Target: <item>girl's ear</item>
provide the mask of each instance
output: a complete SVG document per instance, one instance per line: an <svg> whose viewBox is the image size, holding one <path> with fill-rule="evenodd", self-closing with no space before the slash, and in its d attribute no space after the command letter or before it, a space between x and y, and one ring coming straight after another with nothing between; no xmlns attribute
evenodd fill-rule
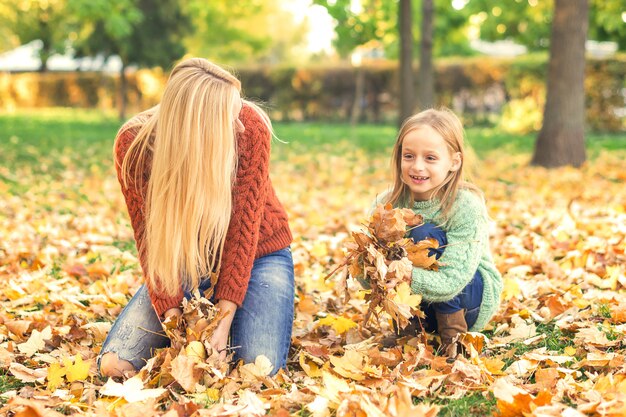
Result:
<svg viewBox="0 0 626 417"><path fill-rule="evenodd" d="M452 154L452 165L450 169L451 173L459 170L461 166L462 162L462 156L460 152L456 152Z"/></svg>

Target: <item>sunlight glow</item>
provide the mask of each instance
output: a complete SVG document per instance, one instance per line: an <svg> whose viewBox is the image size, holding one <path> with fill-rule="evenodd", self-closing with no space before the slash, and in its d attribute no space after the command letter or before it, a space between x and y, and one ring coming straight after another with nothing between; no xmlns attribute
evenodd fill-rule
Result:
<svg viewBox="0 0 626 417"><path fill-rule="evenodd" d="M452 7L456 10L461 10L466 6L469 1L470 0L452 0Z"/></svg>
<svg viewBox="0 0 626 417"><path fill-rule="evenodd" d="M293 0L295 1L284 2L286 8L291 11L296 18L301 21L304 19L308 20L308 24L309 30L307 34L307 50L313 53L326 52L330 52L332 49L331 43L334 36L334 24L332 18L324 7L319 5L312 5L311 0Z"/></svg>

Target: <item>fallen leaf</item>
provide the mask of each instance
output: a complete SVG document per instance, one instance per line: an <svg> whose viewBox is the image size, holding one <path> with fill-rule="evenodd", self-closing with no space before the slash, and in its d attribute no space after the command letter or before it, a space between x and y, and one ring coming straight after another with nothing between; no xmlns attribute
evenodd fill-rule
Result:
<svg viewBox="0 0 626 417"><path fill-rule="evenodd" d="M35 383L33 382L43 383L47 374L47 370L44 368L32 369L28 368L21 364L17 363L12 363L9 367L9 372L18 379L22 382L27 383Z"/></svg>
<svg viewBox="0 0 626 417"><path fill-rule="evenodd" d="M181 353L172 360L170 373L174 379L178 382L185 391L191 393L196 391L196 385L199 381L202 375L201 370L197 368L198 360L196 357L190 357Z"/></svg>
<svg viewBox="0 0 626 417"><path fill-rule="evenodd" d="M43 349L44 349L46 341L51 339L52 335L52 330L50 326L48 326L41 331L36 330L36 329L32 331L31 335L27 341L23 343L17 345L18 350L22 353L28 356L32 356L36 353Z"/></svg>
<svg viewBox="0 0 626 417"><path fill-rule="evenodd" d="M342 334L352 328L356 327L358 325L353 321L341 316L329 315L321 319L316 322L317 326L328 326L332 327L337 334Z"/></svg>
<svg viewBox="0 0 626 417"><path fill-rule="evenodd" d="M81 355L77 354L74 359L74 361L68 358L64 358L64 365L66 372L66 377L68 382L81 381L85 380L88 376L91 363L90 361L86 362L83 362Z"/></svg>
<svg viewBox="0 0 626 417"><path fill-rule="evenodd" d="M243 365L240 369L243 378L250 380L267 377L271 373L274 368L274 366L270 361L265 355L260 355L256 357L256 358L254 363L250 363Z"/></svg>
<svg viewBox="0 0 626 417"><path fill-rule="evenodd" d="M117 383L112 379L108 379L106 383L101 387L99 391L101 395L123 398L130 403L134 402L143 401L153 398L158 398L166 394L168 392L165 388L145 389L144 384L138 375L121 383Z"/></svg>
<svg viewBox="0 0 626 417"><path fill-rule="evenodd" d="M47 386L48 391L52 392L54 391L63 384L64 377L66 374L66 369L58 363L55 362L50 365L48 369L47 376L48 383Z"/></svg>

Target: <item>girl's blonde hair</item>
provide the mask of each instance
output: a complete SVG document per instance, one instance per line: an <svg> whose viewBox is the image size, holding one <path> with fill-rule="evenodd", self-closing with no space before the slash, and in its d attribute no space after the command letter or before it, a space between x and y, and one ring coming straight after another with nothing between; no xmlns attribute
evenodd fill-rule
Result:
<svg viewBox="0 0 626 417"><path fill-rule="evenodd" d="M174 296L182 288L196 288L203 278L218 270L232 211L232 187L236 176L237 156L235 133L236 110L241 102L241 83L235 76L218 66L200 58L192 58L181 62L173 69L165 87L161 103L152 110L152 116L142 125L122 161L121 176L127 188L129 179L134 178L134 185L140 188L142 179L137 177L147 169L151 169L145 197L145 213L144 247L137 249L145 252L147 263L146 278L152 286ZM269 125L269 120L262 112L264 122Z"/></svg>
<svg viewBox="0 0 626 417"><path fill-rule="evenodd" d="M469 189L482 196L480 190L470 182L466 180L464 142L464 131L461 121L453 112L446 108L439 109L428 109L410 117L403 122L393 149L392 156L393 188L386 200L395 207L412 207L413 199L410 188L402 180L401 168L403 140L409 132L423 126L428 126L437 132L445 141L451 154L460 153L461 164L458 170L449 172L443 183L431 194L433 198L439 198L441 205L441 214L444 222L447 218L458 193L459 188Z"/></svg>

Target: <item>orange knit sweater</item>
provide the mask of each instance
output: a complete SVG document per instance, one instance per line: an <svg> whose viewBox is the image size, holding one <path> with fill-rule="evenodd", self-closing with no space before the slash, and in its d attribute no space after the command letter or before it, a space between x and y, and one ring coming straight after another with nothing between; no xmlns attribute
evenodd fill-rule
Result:
<svg viewBox="0 0 626 417"><path fill-rule="evenodd" d="M260 117L252 108L245 104L239 116L246 130L237 136L238 164L235 184L232 191L233 209L225 244L215 291L216 300L223 299L231 301L241 306L245 296L254 260L258 258L288 246L292 240L286 213L275 193L269 177L270 134ZM126 188L121 177L121 164L128 149L142 125L151 117L151 112L144 112L129 120L118 132L115 143L116 168L129 213L139 254L139 258L144 274L147 270L147 255L144 249L145 207L144 199L150 174L150 163L146 164L146 170L141 174L142 181L138 190L133 181L135 177L132 173ZM177 296L168 296L160 288L147 287L155 312L160 316L170 308L178 307L182 301L183 295L182 287Z"/></svg>

